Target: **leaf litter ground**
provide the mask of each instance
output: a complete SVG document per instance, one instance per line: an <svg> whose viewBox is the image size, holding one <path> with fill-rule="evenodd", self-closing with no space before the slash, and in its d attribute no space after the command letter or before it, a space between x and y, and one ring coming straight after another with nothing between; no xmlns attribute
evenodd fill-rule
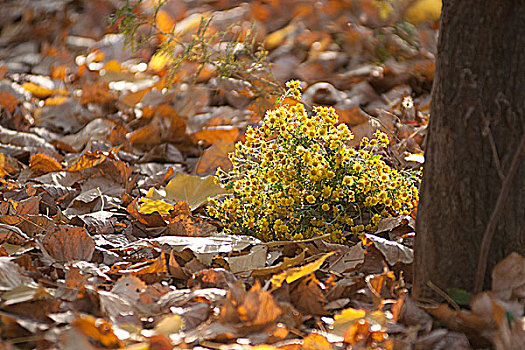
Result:
<svg viewBox="0 0 525 350"><path fill-rule="evenodd" d="M91 1L5 1L0 14L0 192L0 349L50 348L77 349L261 348L298 349L376 348L381 349L465 349L492 345L502 349L522 347L523 258L513 254L494 269L494 290L474 296L451 290L446 304L414 302L409 295L412 276L414 215L380 221L379 230L342 245L317 240L263 243L253 237L222 235L220 225L206 216L202 207L207 197L222 193L209 176L219 167L231 167L227 156L248 125L256 125L264 109L273 106L275 97L257 97L241 78L221 78L205 70L194 83L195 64L183 64L173 76L165 69L166 61L154 54L164 37L156 36L135 54L125 49L124 38L106 20L124 1ZM379 128L390 136L392 144L385 156L398 168L417 168L422 164L434 65L436 24L430 21L411 25L397 9L382 17L382 8L369 1L255 1L243 3L234 0L214 2L167 2L156 19L159 28L178 28L184 41L195 32L195 16L212 15L211 29L256 27L258 41L267 47L273 75L279 84L293 78L305 82L304 101L313 105L332 105L359 140ZM145 1L141 7L147 19L153 5ZM420 22L417 7L404 14Z"/></svg>

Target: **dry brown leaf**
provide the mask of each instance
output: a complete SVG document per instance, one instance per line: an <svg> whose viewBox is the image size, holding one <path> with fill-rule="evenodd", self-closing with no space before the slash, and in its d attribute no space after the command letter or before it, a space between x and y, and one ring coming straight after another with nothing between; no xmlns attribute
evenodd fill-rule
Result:
<svg viewBox="0 0 525 350"><path fill-rule="evenodd" d="M178 201L182 200L189 204L191 210L194 210L205 203L209 197L213 197L227 192L221 186L216 184L214 178L210 176L201 178L201 177L178 173L166 186L166 199L174 201Z"/></svg>
<svg viewBox="0 0 525 350"><path fill-rule="evenodd" d="M293 286L293 290L290 294L292 304L304 315L315 315L317 316L330 314L323 307L326 303L326 299L320 287L320 283L315 276L311 275L303 279Z"/></svg>
<svg viewBox="0 0 525 350"><path fill-rule="evenodd" d="M216 169L219 167L223 170L229 172L232 168L232 164L228 156L232 152L234 151L234 143L225 141L224 140L220 140L215 143L203 153L204 154L200 157L195 169L195 173L198 175L205 175L214 174Z"/></svg>
<svg viewBox="0 0 525 350"><path fill-rule="evenodd" d="M49 156L44 154L39 153L31 156L30 161L29 167L36 173L40 175L52 172L62 171L63 169L61 164L55 159Z"/></svg>
<svg viewBox="0 0 525 350"><path fill-rule="evenodd" d="M95 242L89 235L84 228L62 225L50 230L44 237L42 241L42 244L48 254L55 260L59 262L65 262L73 260L81 260L90 261L93 255L95 248Z"/></svg>
<svg viewBox="0 0 525 350"><path fill-rule="evenodd" d="M501 299L508 300L525 297L525 287L524 283L525 279L525 258L515 252L514 252L498 263L493 269L492 274L492 289Z"/></svg>
<svg viewBox="0 0 525 350"><path fill-rule="evenodd" d="M0 91L0 107L5 108L10 114L14 113L15 109L18 104L18 99L7 91Z"/></svg>
<svg viewBox="0 0 525 350"><path fill-rule="evenodd" d="M0 152L0 178L2 178L7 175L11 176L16 174L19 170L19 166L17 161L12 157L8 155L2 154Z"/></svg>
<svg viewBox="0 0 525 350"><path fill-rule="evenodd" d="M101 104L116 100L116 97L113 93L109 91L109 88L107 84L100 82L95 82L93 83L84 83L82 87L81 103L84 105L91 103Z"/></svg>

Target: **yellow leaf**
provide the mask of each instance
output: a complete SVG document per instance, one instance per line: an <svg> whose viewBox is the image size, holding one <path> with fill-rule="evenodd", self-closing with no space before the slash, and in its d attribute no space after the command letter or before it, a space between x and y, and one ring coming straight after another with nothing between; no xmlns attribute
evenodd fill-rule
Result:
<svg viewBox="0 0 525 350"><path fill-rule="evenodd" d="M167 34L172 32L174 28L175 24L175 20L172 17L168 12L162 9L160 9L157 14L156 19L156 24L158 28L162 33L166 33ZM161 40L164 41L168 38L165 35L161 35Z"/></svg>
<svg viewBox="0 0 525 350"><path fill-rule="evenodd" d="M434 21L440 18L441 11L441 0L419 0L412 5L405 13L405 18L410 22L414 24L418 24L427 21Z"/></svg>
<svg viewBox="0 0 525 350"><path fill-rule="evenodd" d="M169 64L173 63L173 59L170 54L169 54L164 51L159 51L153 55L150 60L148 66L149 69L155 71L160 71L163 69Z"/></svg>
<svg viewBox="0 0 525 350"><path fill-rule="evenodd" d="M107 158L107 156L100 152L86 152L75 162L69 166L66 170L70 172L80 171L91 168L98 165L103 163Z"/></svg>
<svg viewBox="0 0 525 350"><path fill-rule="evenodd" d="M121 65L120 64L117 60L110 60L104 65L104 69L107 71L111 71L120 72L123 70Z"/></svg>
<svg viewBox="0 0 525 350"><path fill-rule="evenodd" d="M291 283L318 270L327 258L336 252L329 252L317 260L301 267L292 268L272 277L271 280L272 285L272 289L276 289L280 287L284 281Z"/></svg>
<svg viewBox="0 0 525 350"><path fill-rule="evenodd" d="M295 30L295 25L291 24L287 26L268 35L265 40L265 47L268 49L272 49L277 47L282 44L282 43L286 38L288 34Z"/></svg>
<svg viewBox="0 0 525 350"><path fill-rule="evenodd" d="M174 31L179 35L184 35L186 34L193 29L198 27L200 25L201 21L205 20L210 17L210 13L208 12L200 14L201 13L195 13L190 15L176 24Z"/></svg>
<svg viewBox="0 0 525 350"><path fill-rule="evenodd" d="M341 322L348 323L352 322L360 318L365 317L366 313L366 311L361 309L357 309L350 308L343 310L341 313L334 316L334 322L343 323Z"/></svg>
<svg viewBox="0 0 525 350"><path fill-rule="evenodd" d="M139 211L143 214L150 214L154 212L158 212L161 216L165 216L169 215L169 211L174 209L174 205L167 202L163 200L155 200L147 198L140 198L139 201L140 205L139 206Z"/></svg>
<svg viewBox="0 0 525 350"><path fill-rule="evenodd" d="M161 334L167 336L171 334L179 332L183 328L184 324L183 320L180 315L168 315L161 320L154 328L157 334Z"/></svg>
<svg viewBox="0 0 525 350"><path fill-rule="evenodd" d="M56 96L54 97L50 97L45 100L45 104L46 106L53 105L60 105L66 101L67 101L68 97L66 96Z"/></svg>
<svg viewBox="0 0 525 350"><path fill-rule="evenodd" d="M22 86L25 90L29 91L32 95L38 98L43 99L48 97L54 94L67 95L67 91L61 89L57 89L53 90L46 88L31 82L27 82L22 85Z"/></svg>
<svg viewBox="0 0 525 350"><path fill-rule="evenodd" d="M170 180L166 187L166 199L173 201L183 200L189 205L191 210L194 210L206 202L209 197L213 197L228 192L219 185L215 183L213 176L201 177L178 173L174 179Z"/></svg>

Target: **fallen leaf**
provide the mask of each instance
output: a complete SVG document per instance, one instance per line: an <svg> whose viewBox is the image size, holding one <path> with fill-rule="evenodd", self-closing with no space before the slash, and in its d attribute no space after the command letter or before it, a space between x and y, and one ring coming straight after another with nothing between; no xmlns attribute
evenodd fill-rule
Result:
<svg viewBox="0 0 525 350"><path fill-rule="evenodd" d="M42 244L48 254L55 260L59 262L65 262L73 260L81 260L90 261L95 250L95 244L93 239L89 235L84 228L63 225L61 226L57 226L49 231L44 237L42 241Z"/></svg>
<svg viewBox="0 0 525 350"><path fill-rule="evenodd" d="M193 134L193 137L198 141L202 141L208 145L212 145L217 142L221 141L231 143L235 142L238 139L240 131L239 128L232 126L217 126L215 127L208 127L201 130Z"/></svg>
<svg viewBox="0 0 525 350"><path fill-rule="evenodd" d="M195 173L199 175L208 174L213 174L216 170L219 167L228 173L232 168L232 164L228 156L232 152L234 151L235 147L233 142L228 142L223 140L219 140L206 150L201 157L200 157L195 169Z"/></svg>
<svg viewBox="0 0 525 350"><path fill-rule="evenodd" d="M155 326L154 329L157 334L168 336L171 334L179 332L183 328L184 324L182 317L179 315L167 315L160 320Z"/></svg>
<svg viewBox="0 0 525 350"><path fill-rule="evenodd" d="M51 172L55 172L62 171L63 169L60 163L55 159L49 156L44 154L38 153L39 154L32 155L30 159L30 163L29 165L32 170L36 173L40 175L45 174Z"/></svg>
<svg viewBox="0 0 525 350"><path fill-rule="evenodd" d="M106 348L113 348L122 347L123 345L116 335L114 333L111 325L108 321L100 319L96 319L91 316L83 316L85 317L78 318L71 323L71 326L85 336L90 340L100 344Z"/></svg>
<svg viewBox="0 0 525 350"><path fill-rule="evenodd" d="M397 262L401 262L405 264L409 264L413 262L414 256L413 249L407 247L403 245L396 242L392 241L370 234L366 234L366 239L368 240L382 253L389 265L394 266Z"/></svg>
<svg viewBox="0 0 525 350"><path fill-rule="evenodd" d="M101 152L92 152L88 151L81 155L79 159L68 167L66 170L70 172L75 172L84 170L92 168L98 165L103 163L107 158L107 156Z"/></svg>
<svg viewBox="0 0 525 350"><path fill-rule="evenodd" d="M521 299L521 298L525 297L525 287L523 283L525 280L525 258L515 252L513 252L507 256L504 260L500 261L493 269L492 274L492 291L501 298L505 300L511 300L517 298Z"/></svg>
<svg viewBox="0 0 525 350"><path fill-rule="evenodd" d="M285 280L289 284L318 270L327 258L336 253L334 252L327 253L317 260L313 262L301 267L291 268L277 275L272 276L271 281L272 285L272 289L276 289L280 287Z"/></svg>
<svg viewBox="0 0 525 350"><path fill-rule="evenodd" d="M21 85L23 86L21 87L28 91L34 96L41 99L44 99L54 94L67 95L68 93L67 91L59 89L53 90L46 88L31 82L27 82Z"/></svg>
<svg viewBox="0 0 525 350"><path fill-rule="evenodd" d="M208 199L208 198L227 193L228 192L219 185L215 183L214 177L210 176L204 177L193 176L181 173L178 173L166 186L166 199L174 201L178 201L182 200L189 204L191 210L194 210L204 204Z"/></svg>
<svg viewBox="0 0 525 350"><path fill-rule="evenodd" d="M412 4L405 13L405 18L410 22L414 24L418 24L427 21L434 21L440 18L441 10L441 0L420 0Z"/></svg>
<svg viewBox="0 0 525 350"><path fill-rule="evenodd" d="M15 109L18 104L18 99L7 91L0 91L0 106L4 108L10 113L14 113Z"/></svg>
<svg viewBox="0 0 525 350"><path fill-rule="evenodd" d="M11 290L16 287L22 285L30 286L31 285L36 285L34 281L30 278L24 275L22 270L19 265L12 261L13 259L9 257L0 257L0 291L7 291Z"/></svg>

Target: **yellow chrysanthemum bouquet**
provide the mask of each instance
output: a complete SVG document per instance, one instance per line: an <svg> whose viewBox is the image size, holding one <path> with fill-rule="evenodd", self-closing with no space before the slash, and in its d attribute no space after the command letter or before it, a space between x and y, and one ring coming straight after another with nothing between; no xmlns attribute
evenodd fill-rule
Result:
<svg viewBox="0 0 525 350"><path fill-rule="evenodd" d="M210 199L208 213L224 222L227 230L232 233L253 235L265 241L280 240L300 240L328 234L333 241L341 241L346 230L357 234L366 231L374 231L381 218L410 213L418 199L418 180L408 173L400 172L387 165L377 153L389 144L387 134L377 131L373 139L364 138L357 150L346 145L354 136L345 124L337 125L338 117L333 107L313 107L313 115L308 115L303 104L299 102L293 105L281 105L267 112L260 127L246 129L245 142L236 143L235 151L229 155L234 167L227 173L219 169L217 175L219 182L232 191L232 196ZM298 81L291 81L286 84L288 90L280 101L289 96L299 101L301 94Z"/></svg>

